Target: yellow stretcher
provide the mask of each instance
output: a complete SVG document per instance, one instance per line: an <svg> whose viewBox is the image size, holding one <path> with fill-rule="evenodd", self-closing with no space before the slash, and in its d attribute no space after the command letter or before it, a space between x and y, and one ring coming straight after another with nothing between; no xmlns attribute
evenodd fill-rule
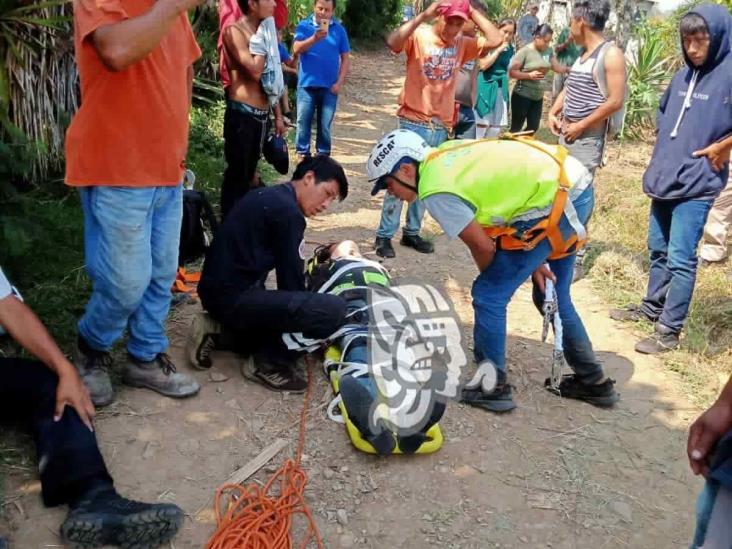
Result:
<svg viewBox="0 0 732 549"><path fill-rule="evenodd" d="M349 418L346 408L342 400L338 400L338 407L340 411L340 416L344 423L349 437L353 445L360 451L371 454L376 454L378 453L372 445L364 438L359 430L352 422ZM325 356L325 370L333 389L335 395L339 396L340 374L338 367L329 367L328 364L338 364L341 359L341 351L337 346L333 345L327 349ZM427 440L423 443L415 453L420 454L426 454L433 453L440 449L444 441L442 432L438 423L428 429L426 433ZM402 454L403 452L399 449L396 434L394 434L396 444L392 454Z"/></svg>

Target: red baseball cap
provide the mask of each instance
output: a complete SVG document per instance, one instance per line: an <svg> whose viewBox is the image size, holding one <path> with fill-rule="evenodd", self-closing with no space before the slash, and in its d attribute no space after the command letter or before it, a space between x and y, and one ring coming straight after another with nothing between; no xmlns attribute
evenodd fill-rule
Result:
<svg viewBox="0 0 732 549"><path fill-rule="evenodd" d="M471 7L468 0L448 0L442 2L440 8L438 9L438 13L446 18L453 17L459 17L467 21L470 19L470 13Z"/></svg>

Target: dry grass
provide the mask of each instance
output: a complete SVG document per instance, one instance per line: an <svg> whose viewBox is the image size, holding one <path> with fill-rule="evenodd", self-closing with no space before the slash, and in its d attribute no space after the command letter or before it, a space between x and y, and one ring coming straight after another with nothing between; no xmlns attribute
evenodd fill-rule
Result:
<svg viewBox="0 0 732 549"><path fill-rule="evenodd" d="M647 282L648 258L646 243L649 203L641 188L641 178L651 153L651 147L645 144L628 143L611 149L609 165L598 175L597 192L597 203L591 227L591 248L588 254L589 272L597 289L613 304L620 305L640 302ZM732 370L732 285L727 277L731 266L727 264L699 269L696 288L681 350L667 355L665 363L685 379L690 396L699 404L707 403L718 392L720 383ZM650 325L640 325L639 329L650 332Z"/></svg>

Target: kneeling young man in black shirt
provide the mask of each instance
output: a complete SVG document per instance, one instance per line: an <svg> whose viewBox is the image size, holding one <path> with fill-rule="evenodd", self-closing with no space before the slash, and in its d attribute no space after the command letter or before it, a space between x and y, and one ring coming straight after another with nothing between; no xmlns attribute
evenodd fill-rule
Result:
<svg viewBox="0 0 732 549"><path fill-rule="evenodd" d="M235 205L220 228L207 255L198 291L204 307L213 319L222 325L224 333L231 335L237 351L251 355L251 359L241 364L244 376L275 390L301 392L306 388L306 379L295 370L297 355L287 352L282 341L282 333L301 332L308 338L325 338L344 324L346 305L341 297L306 292L304 272L304 234L307 218L323 212L335 201L345 199L348 192L348 182L342 167L329 157L316 157L302 162L296 169L291 182L250 192ZM210 351L209 342L215 342L215 330L203 315L195 318L188 352L195 366L210 367L210 360L205 351ZM277 290L265 289L265 280L272 269L276 270Z"/></svg>

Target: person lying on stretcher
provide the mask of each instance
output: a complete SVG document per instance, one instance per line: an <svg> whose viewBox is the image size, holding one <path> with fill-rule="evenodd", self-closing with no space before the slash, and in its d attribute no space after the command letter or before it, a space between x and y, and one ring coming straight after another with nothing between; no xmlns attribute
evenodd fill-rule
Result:
<svg viewBox="0 0 732 549"><path fill-rule="evenodd" d="M424 345L425 335L414 322L408 327L403 315L380 314L393 306L397 301L389 290L390 276L383 266L362 256L356 243L349 241L319 247L307 265L306 286L310 291L340 295L347 303L347 326L331 339L331 344L339 350L340 360L326 360L325 365L328 376L333 368L339 372L339 392L349 419L358 429L362 436L381 455L393 453L397 445L402 453L415 453L429 437L427 433L441 418L445 410L445 402L433 401L428 405L417 398L405 404L409 397L423 391L439 391L448 386L457 386L458 372L451 371L444 361L433 360L440 355L434 351L445 346L435 342L435 333L425 336L433 341ZM375 378L372 348L380 337L390 340L384 348L391 364L391 356L400 352L398 340L406 340L411 347L408 361L420 362L419 345L424 346L428 359L421 362L430 366L425 368L414 367L400 373L394 379L404 386L419 387L411 391L406 387L398 397L403 409L420 409L423 415L417 429L406 431L394 428L394 421L390 421L387 413L380 415L379 404L383 399L383 388ZM338 396L328 412L332 417L338 401ZM385 324L395 338L383 335ZM391 374L380 371L378 376ZM400 337L396 333L413 335Z"/></svg>

